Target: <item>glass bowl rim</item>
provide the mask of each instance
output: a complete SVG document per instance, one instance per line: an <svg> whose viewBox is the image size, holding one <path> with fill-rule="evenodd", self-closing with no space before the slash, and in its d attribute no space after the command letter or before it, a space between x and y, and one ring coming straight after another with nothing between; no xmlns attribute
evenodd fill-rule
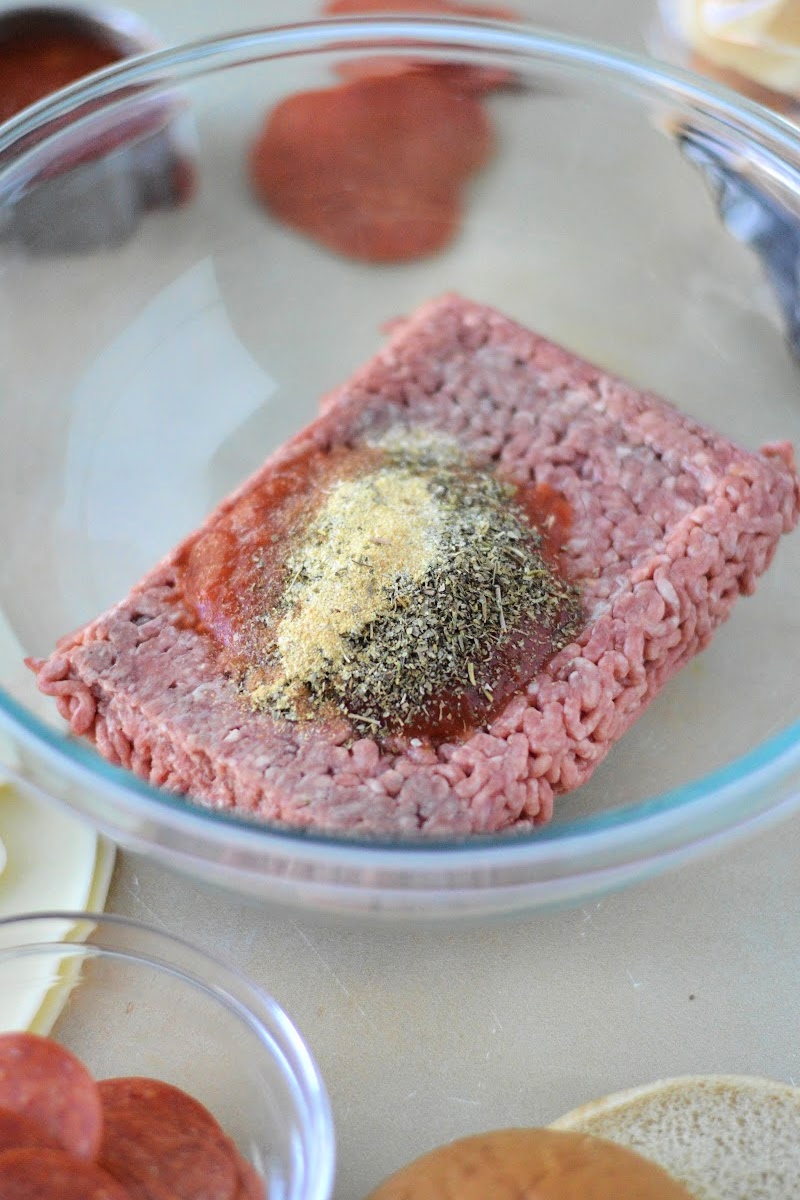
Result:
<svg viewBox="0 0 800 1200"><path fill-rule="evenodd" d="M22 913L0 919L0 935L6 930L33 930L52 922L66 925L68 931L51 940L42 938L0 946L0 965L14 961L21 953L34 951L73 956L80 953L105 955L143 966L172 973L194 989L199 989L246 1024L268 1056L277 1058L269 1043L273 1039L280 1053L278 1063L284 1084L292 1082L302 1098L303 1108L294 1115L303 1122L303 1138L309 1185L302 1200L330 1200L335 1172L335 1133L328 1094L320 1071L300 1032L284 1009L269 993L235 965L177 935L131 918L110 913L68 910L47 910ZM122 947L110 944L115 930L148 942L146 951L137 944ZM86 939L99 934L98 942ZM74 936L74 929L81 929L81 936Z"/></svg>
<svg viewBox="0 0 800 1200"><path fill-rule="evenodd" d="M751 812L741 793L757 782L783 783L800 765L800 721L795 722L733 761L682 786L603 813L518 834L512 831L466 838L418 839L365 838L264 824L173 796L104 761L95 751L55 731L0 688L0 723L72 777L99 782L120 806L135 806L150 823L169 823L170 832L191 834L206 853L217 847L220 831L227 844L253 851L256 839L265 856L287 851L310 862L337 858L341 864L424 872L447 864L467 869L491 865L550 866L560 879L572 873L576 861L591 864L595 848L615 865L631 863L640 852L649 855L697 844L696 833L711 839L770 811L769 804ZM800 131L793 123L720 84L703 80L689 71L591 41L549 33L533 26L461 18L380 16L338 18L262 27L198 40L128 58L42 100L0 126L0 181L16 146L54 121L59 123L88 102L112 98L132 84L170 85L241 64L343 50L349 46L396 53L405 41L439 54L446 50L469 62L470 55L545 64L621 87L627 83L676 104L704 106L737 135L768 149L779 166L789 167L791 184L800 193ZM119 827L112 821L100 825L120 840ZM725 819L729 804L736 801L737 822ZM784 811L800 803L800 793L780 806Z"/></svg>
<svg viewBox="0 0 800 1200"><path fill-rule="evenodd" d="M185 67L187 77L208 72L190 72L187 68L230 56L231 60L215 64L214 71L238 64L341 50L351 43L395 54L405 42L414 43L416 51L443 52L526 56L643 85L658 85L683 101L712 102L720 114L755 133L776 138L800 165L800 126L723 84L680 67L596 41L555 33L533 24L462 17L381 15L336 17L256 27L195 39L181 44L128 56L38 101L0 125L0 154L6 154L16 143L53 120L64 119L85 103L106 98L134 83L152 82L161 67L173 71ZM272 51L255 57L250 51L266 47ZM67 0L56 0L59 7L67 4ZM95 11L102 17L103 5Z"/></svg>

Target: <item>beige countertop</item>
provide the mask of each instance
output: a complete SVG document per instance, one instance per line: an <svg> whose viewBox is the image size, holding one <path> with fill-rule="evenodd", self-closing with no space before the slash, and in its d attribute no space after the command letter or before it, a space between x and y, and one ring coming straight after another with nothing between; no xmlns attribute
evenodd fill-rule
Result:
<svg viewBox="0 0 800 1200"><path fill-rule="evenodd" d="M338 1140L338 1200L359 1200L381 1176L440 1141L495 1127L545 1122L591 1097L660 1077L697 1072L762 1074L800 1083L797 988L800 971L800 884L796 851L800 820L794 819L744 845L584 908L479 928L441 931L323 925L318 921L254 909L213 895L150 864L122 855L110 895L108 908L170 930L226 955L267 988L290 1013L311 1047L330 1091Z"/></svg>
<svg viewBox="0 0 800 1200"><path fill-rule="evenodd" d="M440 1141L491 1127L545 1122L593 1096L663 1076L695 1072L752 1072L800 1083L798 983L800 976L800 880L796 850L800 817L736 847L585 908L475 929L441 931L324 925L312 919L250 908L125 854L119 858L108 909L168 929L231 959L269 990L285 1007L309 1043L330 1090L338 1139L338 1200L357 1200L387 1172ZM140 0L135 6L169 41L311 15L314 6L306 0L233 0L225 6L205 0ZM633 47L641 47L649 6L633 0L518 0L518 7L541 24Z"/></svg>

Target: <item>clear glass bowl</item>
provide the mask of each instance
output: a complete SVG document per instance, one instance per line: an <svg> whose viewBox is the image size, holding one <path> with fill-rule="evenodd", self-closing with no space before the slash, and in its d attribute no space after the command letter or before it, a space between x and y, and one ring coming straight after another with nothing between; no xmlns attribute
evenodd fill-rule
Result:
<svg viewBox="0 0 800 1200"><path fill-rule="evenodd" d="M0 921L0 1030L7 1031L28 1026L20 1017L45 994L48 1012L59 1015L49 1035L79 1056L97 1079L133 1074L157 1078L184 1089L205 1105L263 1176L269 1200L328 1200L333 1189L334 1137L328 1098L316 1067L297 1030L274 1000L240 973L181 940L126 919L74 913L45 913Z"/></svg>
<svg viewBox="0 0 800 1200"><path fill-rule="evenodd" d="M558 802L553 825L535 834L446 843L359 841L260 827L153 790L70 738L20 662L23 653L46 654L59 636L110 605L273 448L315 414L320 397L379 347L381 323L448 289L490 304L640 384L660 392L752 448L778 437L800 442L800 373L788 346L780 295L740 221L726 229L709 185L720 165L793 222L800 219L800 140L788 124L726 91L653 63L512 26L390 19L302 25L248 33L142 58L46 101L0 131L0 348L0 539L0 602L8 651L0 655L0 710L16 775L28 786L60 797L121 843L205 880L253 898L344 913L473 918L584 901L749 832L796 806L800 784L800 695L795 672L800 620L800 537L787 538L755 598L743 601L711 647L670 684L585 787ZM251 198L244 171L248 149L270 105L289 92L332 83L344 58L412 56L508 68L517 83L486 100L499 137L498 154L471 187L461 234L443 254L412 265L378 268L339 258L269 219ZM159 153L179 153L196 181L176 202L123 221L120 211L145 154L129 156L127 145L67 180L68 204L38 190L32 181L95 129L122 142L159 132ZM58 245L78 228L94 250Z"/></svg>

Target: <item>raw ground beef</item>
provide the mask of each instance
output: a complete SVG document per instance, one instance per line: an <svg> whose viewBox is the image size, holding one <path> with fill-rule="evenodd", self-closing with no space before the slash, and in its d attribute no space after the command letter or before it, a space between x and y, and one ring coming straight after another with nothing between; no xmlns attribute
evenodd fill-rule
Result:
<svg viewBox="0 0 800 1200"><path fill-rule="evenodd" d="M179 563L201 530L165 558L120 604L62 642L50 659L31 661L41 690L52 697L76 734L92 739L104 757L171 791L189 794L200 803L298 827L363 834L465 834L542 825L551 818L554 797L580 786L670 677L706 644L739 595L750 593L800 512L800 485L788 443L749 453L650 394L642 393L490 310L448 295L396 326L387 347L326 401L320 417L279 451L207 520L205 531L275 468L314 447L326 448L382 431L396 420L450 435L480 464L493 465L510 481L548 483L571 503L575 517L564 557L583 590L587 619L584 630L492 722L460 743L431 746L410 738L392 753L370 737L355 737L349 722L294 725L248 709L219 668L216 644L194 626L183 594Z"/></svg>

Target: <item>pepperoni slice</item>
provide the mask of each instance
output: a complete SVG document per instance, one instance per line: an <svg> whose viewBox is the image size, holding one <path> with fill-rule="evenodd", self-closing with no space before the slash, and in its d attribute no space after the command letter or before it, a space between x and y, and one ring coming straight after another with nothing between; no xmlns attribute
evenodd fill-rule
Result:
<svg viewBox="0 0 800 1200"><path fill-rule="evenodd" d="M0 1108L0 1153L14 1149L24 1148L61 1149L59 1142L34 1120L10 1109Z"/></svg>
<svg viewBox="0 0 800 1200"><path fill-rule="evenodd" d="M126 1190L105 1171L95 1164L85 1161L63 1151L37 1148L26 1148L6 1151L0 1154L0 1197L4 1200L132 1200Z"/></svg>
<svg viewBox="0 0 800 1200"><path fill-rule="evenodd" d="M235 1195L235 1200L265 1200L266 1194L264 1181L252 1165L237 1151L236 1158L238 1173L238 1190Z"/></svg>
<svg viewBox="0 0 800 1200"><path fill-rule="evenodd" d="M460 216L459 190L470 174L488 161L493 141L491 127L479 102L430 75L409 73L388 77L370 77L329 89L300 93L285 100L273 110L253 148L249 167L255 194L280 220L340 253L371 262L402 262L422 257L445 247L456 232Z"/></svg>
<svg viewBox="0 0 800 1200"><path fill-rule="evenodd" d="M373 56L346 60L336 66L337 74L346 81L375 77L386 77L411 73L417 77L433 76L455 89L474 96L480 96L509 84L512 77L510 72L502 68L479 67L461 63L428 63L403 59Z"/></svg>
<svg viewBox="0 0 800 1200"><path fill-rule="evenodd" d="M406 13L420 15L480 18L501 21L517 21L521 19L519 13L510 8L488 4L476 4L462 3L458 0L325 0L322 11L325 16L345 16L349 15Z"/></svg>
<svg viewBox="0 0 800 1200"><path fill-rule="evenodd" d="M384 57L349 59L336 69L343 78L354 79L377 75L391 75L404 71L432 72L453 86L480 96L508 84L513 74L504 68L479 67L467 64L435 63ZM330 16L338 16L399 13L417 15L482 18L499 21L517 21L521 19L517 12L509 8L478 4L463 4L453 0L327 0L323 7L323 14Z"/></svg>
<svg viewBox="0 0 800 1200"><path fill-rule="evenodd" d="M388 12L417 17L475 17L487 20L522 20L521 16L514 9L488 4L462 4L457 0L326 0L322 10L326 17L356 17L362 14Z"/></svg>
<svg viewBox="0 0 800 1200"><path fill-rule="evenodd" d="M100 1146L102 1117L98 1087L86 1068L75 1056L54 1041L27 1033L0 1034L0 1106L33 1121L58 1144L79 1158L94 1159Z"/></svg>
<svg viewBox="0 0 800 1200"><path fill-rule="evenodd" d="M237 1152L214 1118L203 1105L178 1088L157 1080L134 1077L101 1080L99 1086L104 1120L103 1137L99 1157L100 1164L125 1187L131 1200L236 1200L239 1185Z"/></svg>

